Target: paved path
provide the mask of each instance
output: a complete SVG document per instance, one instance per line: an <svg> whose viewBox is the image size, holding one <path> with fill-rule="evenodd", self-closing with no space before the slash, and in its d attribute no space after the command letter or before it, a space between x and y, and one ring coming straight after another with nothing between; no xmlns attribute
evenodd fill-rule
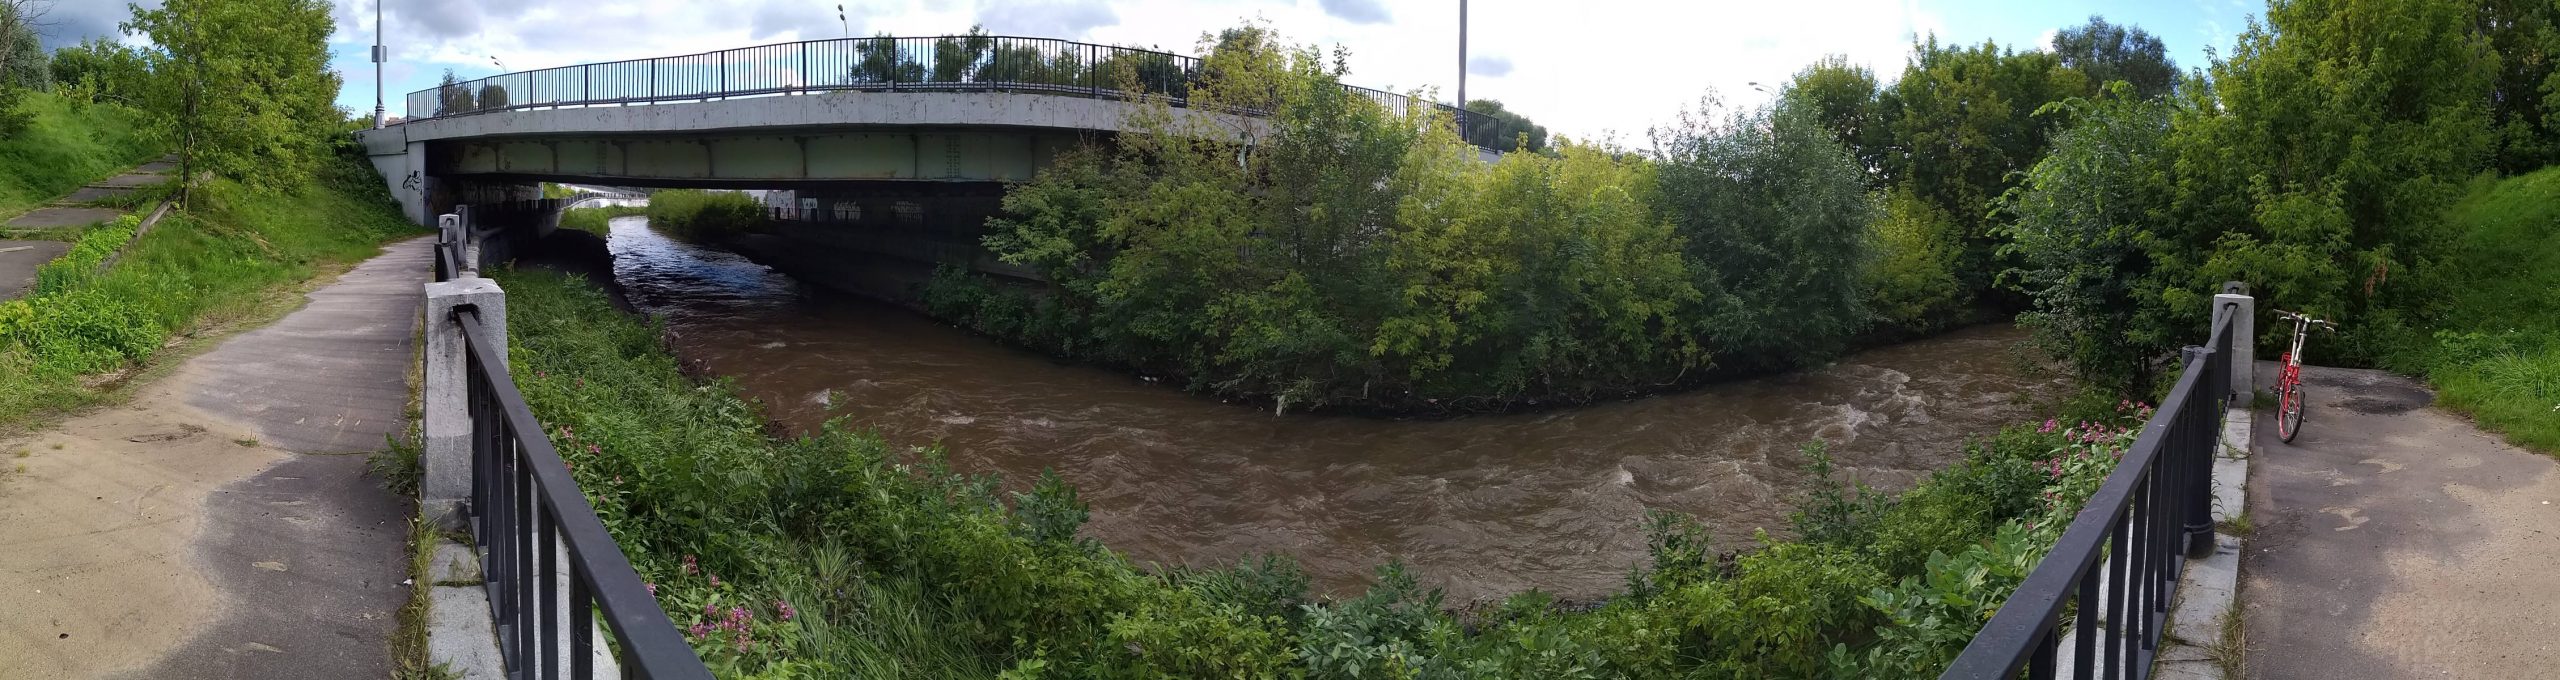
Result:
<svg viewBox="0 0 2560 680"><path fill-rule="evenodd" d="M13 229L44 230L83 226L114 219L122 215L122 211L110 208L87 207L83 205L129 194L140 188L168 182L173 166L170 158L163 158L77 189L71 194L54 201L54 205L38 208L10 220L3 226Z"/></svg>
<svg viewBox="0 0 2560 680"><path fill-rule="evenodd" d="M2274 680L2515 679L2560 677L2560 542L2560 479L2553 459L2506 445L2460 417L2431 406L2432 394L2413 380L2374 371L2306 368L2310 406L2302 434L2291 446L2280 442L2271 419L2258 428L2250 514L2256 527L2241 569L2248 677ZM2261 363L2260 385L2273 385L2271 364Z"/></svg>
<svg viewBox="0 0 2560 680"><path fill-rule="evenodd" d="M399 243L310 296L310 304L267 328L238 335L182 366L171 376L138 389L133 402L80 417L20 441L0 442L0 463L25 466L0 480L0 604L0 678L377 678L389 675L388 641L405 598L407 501L382 490L379 480L364 476L364 456L308 454L376 449L401 420L404 396L420 285L427 277L427 240Z"/></svg>
<svg viewBox="0 0 2560 680"><path fill-rule="evenodd" d="M23 296L35 283L37 270L43 265L67 252L72 244L58 241L30 241L0 240L0 302Z"/></svg>

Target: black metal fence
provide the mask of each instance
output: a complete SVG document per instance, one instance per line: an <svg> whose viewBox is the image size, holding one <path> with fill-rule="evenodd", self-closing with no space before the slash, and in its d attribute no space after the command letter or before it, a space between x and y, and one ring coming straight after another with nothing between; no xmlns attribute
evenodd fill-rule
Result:
<svg viewBox="0 0 2560 680"><path fill-rule="evenodd" d="M595 678L599 644L609 644L622 678L708 679L712 676L639 577L597 516L506 372L499 328L485 327L476 308L460 308L453 313L466 347L469 415L472 426L471 523L503 658L513 679ZM437 279L448 280L458 269L460 243L437 244ZM601 610L613 640L601 641L593 618Z"/></svg>
<svg viewBox="0 0 2560 680"><path fill-rule="evenodd" d="M2234 340L2231 313L2218 313L2207 345L2186 359L2181 377L2127 452L2042 561L1943 674L1941 679L2004 680L2016 677L2138 679L2149 677L2185 560L2211 548L2211 464L2218 449L2230 383ZM2064 663L2066 627L2070 643Z"/></svg>
<svg viewBox="0 0 2560 680"><path fill-rule="evenodd" d="M845 38L774 44L689 55L570 66L497 75L410 93L405 106L408 121L486 112L571 106L621 105L850 90L867 91L913 90L1034 92L1113 99L1162 98L1176 105L1189 105L1190 91L1205 76L1201 59L1166 52L1043 38L974 35L970 36ZM1371 99L1399 114L1417 100L1400 94L1346 85L1345 90ZM1465 111L1435 101L1431 105L1461 121Z"/></svg>

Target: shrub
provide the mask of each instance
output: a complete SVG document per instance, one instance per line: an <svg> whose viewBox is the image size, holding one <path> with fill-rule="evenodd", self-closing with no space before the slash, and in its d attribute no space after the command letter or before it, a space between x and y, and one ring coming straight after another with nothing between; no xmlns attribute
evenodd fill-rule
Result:
<svg viewBox="0 0 2560 680"><path fill-rule="evenodd" d="M646 213L651 226L691 241L707 242L752 231L765 223L767 210L753 198L739 192L686 189L659 190L651 194Z"/></svg>
<svg viewBox="0 0 2560 680"><path fill-rule="evenodd" d="M1888 192L1882 218L1874 223L1871 233L1879 258L1865 281L1869 306L1884 324L1911 332L1924 332L1938 329L1958 318L1960 310L1973 296L1962 286L1955 272L1964 245L1960 226L1940 208L1903 189Z"/></svg>

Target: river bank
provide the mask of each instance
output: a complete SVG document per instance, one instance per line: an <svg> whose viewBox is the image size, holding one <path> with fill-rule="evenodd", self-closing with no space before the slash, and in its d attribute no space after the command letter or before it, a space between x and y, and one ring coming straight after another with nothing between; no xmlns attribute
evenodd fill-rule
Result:
<svg viewBox="0 0 2560 680"><path fill-rule="evenodd" d="M1333 414L1274 416L1260 407L1224 403L1153 382L1010 348L901 309L817 291L734 254L668 239L634 218L614 222L610 263L580 266L615 271L610 287L665 323L666 345L690 371L731 381L785 432L810 435L838 416L902 446L942 445L962 473L1003 475L1019 488L1049 470L1080 489L1094 510L1084 532L1146 564L1215 565L1273 551L1301 561L1322 593L1356 593L1381 561L1402 559L1456 600L1491 599L1534 587L1572 599L1600 598L1623 584L1626 566L1644 558L1637 518L1656 507L1699 517L1719 551L1749 548L1759 529L1789 535L1788 514L1811 484L1811 468L1797 447L1824 439L1842 477L1892 494L1961 458L1965 441L2043 414L2070 386L2017 351L2022 331L1989 325L1865 353L1814 371L1730 383L1681 394L1522 414L1397 421Z"/></svg>
<svg viewBox="0 0 2560 680"><path fill-rule="evenodd" d="M1598 607L1556 608L1554 591L1494 592L1526 581L1433 572L1462 562L1370 553L1291 560L1300 550L1249 549L1179 567L1126 552L1104 518L1145 527L1196 524L1203 513L1169 504L1108 511L1093 501L1151 494L1067 480L1080 461L1128 460L1098 444L1043 451L1060 475L1005 476L972 463L971 444L918 442L878 429L868 410L800 437L771 438L765 424L791 402L751 401L753 376L695 381L663 347L799 345L792 339L714 331L698 324L743 306L805 314L812 305L740 293L777 281L719 267L702 274L735 278L721 301L665 297L663 261L641 256L617 232L615 267L635 304L659 317L662 328L619 313L597 287L531 268L496 273L509 291L518 380L601 514L715 670L737 676L785 668L871 677L977 677L1042 668L1072 674L1257 677L1322 669L1401 667L1484 677L1542 677L1567 662L1607 677L1793 675L1834 671L1891 676L1947 652L2014 586L2014 569L2051 543L2026 524L2058 528L2077 502L2068 484L2092 487L2105 466L2074 464L2060 480L2037 469L2073 459L2075 430L2009 429L1999 437L1937 453L1949 460L1896 501L1810 480L1806 517L1772 521L1774 533L1719 559L1708 528L1666 508L1500 507L1532 524L1624 537L1637 547L1610 566ZM1489 456L1517 465L1516 433L1485 432L1486 445L1432 457L1372 447L1280 449L1328 469L1370 469ZM1420 488L1360 487L1356 479L1317 474L1347 504L1502 496L1515 480L1453 475ZM1123 379L1120 388L1077 397L1094 409L1148 393L1266 421L1260 436L1308 436L1361 419L1270 416ZM1279 502L1271 512L1350 517L1383 534L1437 534L1439 520ZM1940 599L1925 572L1990 569L1962 601ZM991 366L1026 386L1057 382L1027 367L1093 372L1028 357ZM1381 568L1341 589L1314 584L1318 571L1364 559ZM1205 496L1253 496L1289 475L1262 475L1205 489ZM1482 615L1463 626L1442 608L1475 599L1438 586L1485 591ZM1228 549L1274 533L1234 525L1197 527L1182 538L1232 531ZM1479 561L1502 560L1513 546L1480 543L1467 553ZM1251 460L1213 450L1192 452L1215 467ZM1658 470L1611 470L1593 490ZM1906 629L1905 612L1939 622L1927 634ZM946 354L910 358L918 366L964 365ZM904 330L878 317L838 320L841 324ZM1426 429L1415 445L1448 446L1455 440ZM1391 424L1430 428L1467 420ZM1807 531L1808 543L1777 537Z"/></svg>

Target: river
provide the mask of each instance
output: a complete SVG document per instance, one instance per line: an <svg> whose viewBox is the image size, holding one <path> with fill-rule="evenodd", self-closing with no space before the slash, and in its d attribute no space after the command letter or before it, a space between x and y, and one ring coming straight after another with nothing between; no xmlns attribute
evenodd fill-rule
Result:
<svg viewBox="0 0 2560 680"><path fill-rule="evenodd" d="M631 216L610 223L615 275L636 307L666 319L677 352L703 368L731 378L781 423L804 432L838 416L906 445L945 444L955 469L1003 475L1016 488L1048 468L1078 487L1093 513L1083 533L1143 563L1218 566L1268 552L1299 559L1323 593L1357 593L1380 563L1399 558L1457 604L1537 588L1571 600L1601 597L1621 587L1630 567L1645 559L1641 517L1651 507L1699 516L1721 547L1748 546L1755 528L1781 532L1810 478L1798 446L1817 437L1827 441L1843 475L1894 492L1959 459L1962 440L2026 419L2068 387L2064 377L2019 357L2025 333L2010 326L1982 326L1855 354L1826 367L1659 396L1538 412L1431 420L1395 420L1316 414L1273 415L1268 409L1229 404L1121 373L1065 363L1002 345L900 308L813 289L732 253L673 241Z"/></svg>

